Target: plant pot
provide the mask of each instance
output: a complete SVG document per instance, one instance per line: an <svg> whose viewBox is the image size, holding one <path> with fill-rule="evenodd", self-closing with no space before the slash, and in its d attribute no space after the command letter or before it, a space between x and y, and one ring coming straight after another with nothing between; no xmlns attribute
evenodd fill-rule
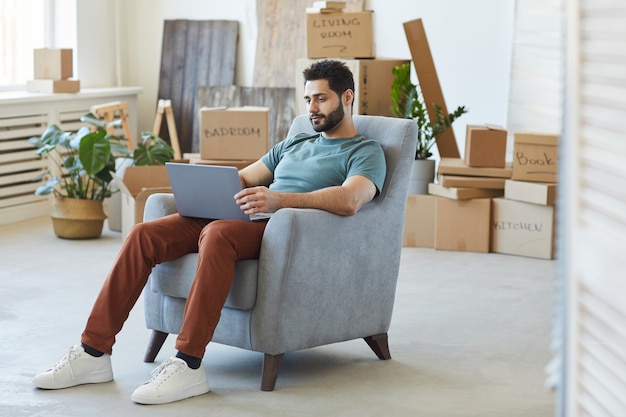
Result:
<svg viewBox="0 0 626 417"><path fill-rule="evenodd" d="M411 171L408 194L428 194L428 184L434 182L435 172L435 160L431 159L424 160L414 160Z"/></svg>
<svg viewBox="0 0 626 417"><path fill-rule="evenodd" d="M84 239L97 238L101 236L104 222L106 216L103 210L103 201L75 199L59 197L55 199L51 216L53 225L54 233L59 237L69 239Z"/></svg>

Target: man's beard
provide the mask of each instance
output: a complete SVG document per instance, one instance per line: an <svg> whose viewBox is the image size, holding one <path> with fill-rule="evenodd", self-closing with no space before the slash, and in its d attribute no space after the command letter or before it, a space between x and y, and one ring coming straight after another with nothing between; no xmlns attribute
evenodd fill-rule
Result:
<svg viewBox="0 0 626 417"><path fill-rule="evenodd" d="M331 130L339 124L343 120L345 113L341 101L335 110L326 115L322 115L318 113L313 114L317 116L322 116L322 120L316 123L312 121L313 129L317 132L323 132Z"/></svg>

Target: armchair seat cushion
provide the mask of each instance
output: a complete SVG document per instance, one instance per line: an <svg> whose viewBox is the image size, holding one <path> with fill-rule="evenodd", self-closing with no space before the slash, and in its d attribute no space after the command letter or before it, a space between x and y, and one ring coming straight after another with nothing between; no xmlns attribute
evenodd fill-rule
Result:
<svg viewBox="0 0 626 417"><path fill-rule="evenodd" d="M192 253L170 262L166 262L153 269L150 281L151 291L173 297L186 299L194 279L197 263L198 253ZM258 260L244 260L236 263L235 276L231 290L225 303L225 307L241 310L249 310L253 308L256 302L258 267Z"/></svg>

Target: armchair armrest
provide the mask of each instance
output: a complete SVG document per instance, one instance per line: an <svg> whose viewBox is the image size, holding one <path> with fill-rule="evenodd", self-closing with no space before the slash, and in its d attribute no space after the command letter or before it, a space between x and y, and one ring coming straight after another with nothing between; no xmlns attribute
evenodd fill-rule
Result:
<svg viewBox="0 0 626 417"><path fill-rule="evenodd" d="M143 218L144 221L148 221L177 212L176 204L172 193L156 193L150 195L146 200Z"/></svg>
<svg viewBox="0 0 626 417"><path fill-rule="evenodd" d="M390 323L401 252L401 237L392 237L380 227L382 222L399 221L398 233L402 234L402 220L383 217L375 205L363 207L355 216L343 217L319 210L303 209L283 209L276 212L269 222L264 235L259 262L257 296L258 320L252 319L252 326L260 330L251 333L267 336L262 340L251 340L255 349L272 354L387 332ZM319 329L320 323L324 323L324 329ZM317 340L310 340L315 333Z"/></svg>

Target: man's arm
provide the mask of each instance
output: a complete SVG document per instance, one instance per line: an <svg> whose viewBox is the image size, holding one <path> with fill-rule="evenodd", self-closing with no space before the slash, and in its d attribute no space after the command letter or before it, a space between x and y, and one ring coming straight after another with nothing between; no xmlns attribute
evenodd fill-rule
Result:
<svg viewBox="0 0 626 417"><path fill-rule="evenodd" d="M256 186L269 186L273 178L273 174L261 160L257 160L257 161L239 171L239 175L242 186L244 188Z"/></svg>
<svg viewBox="0 0 626 417"><path fill-rule="evenodd" d="M376 194L376 187L372 181L363 176L357 175L349 177L341 186L329 187L307 193L283 193L272 191L264 186L246 188L234 196L244 213L249 214L268 212L274 212L279 209L288 207L295 208L312 208L325 210L340 215L348 216L356 214L361 207L373 199ZM253 168L250 173L257 171Z"/></svg>

